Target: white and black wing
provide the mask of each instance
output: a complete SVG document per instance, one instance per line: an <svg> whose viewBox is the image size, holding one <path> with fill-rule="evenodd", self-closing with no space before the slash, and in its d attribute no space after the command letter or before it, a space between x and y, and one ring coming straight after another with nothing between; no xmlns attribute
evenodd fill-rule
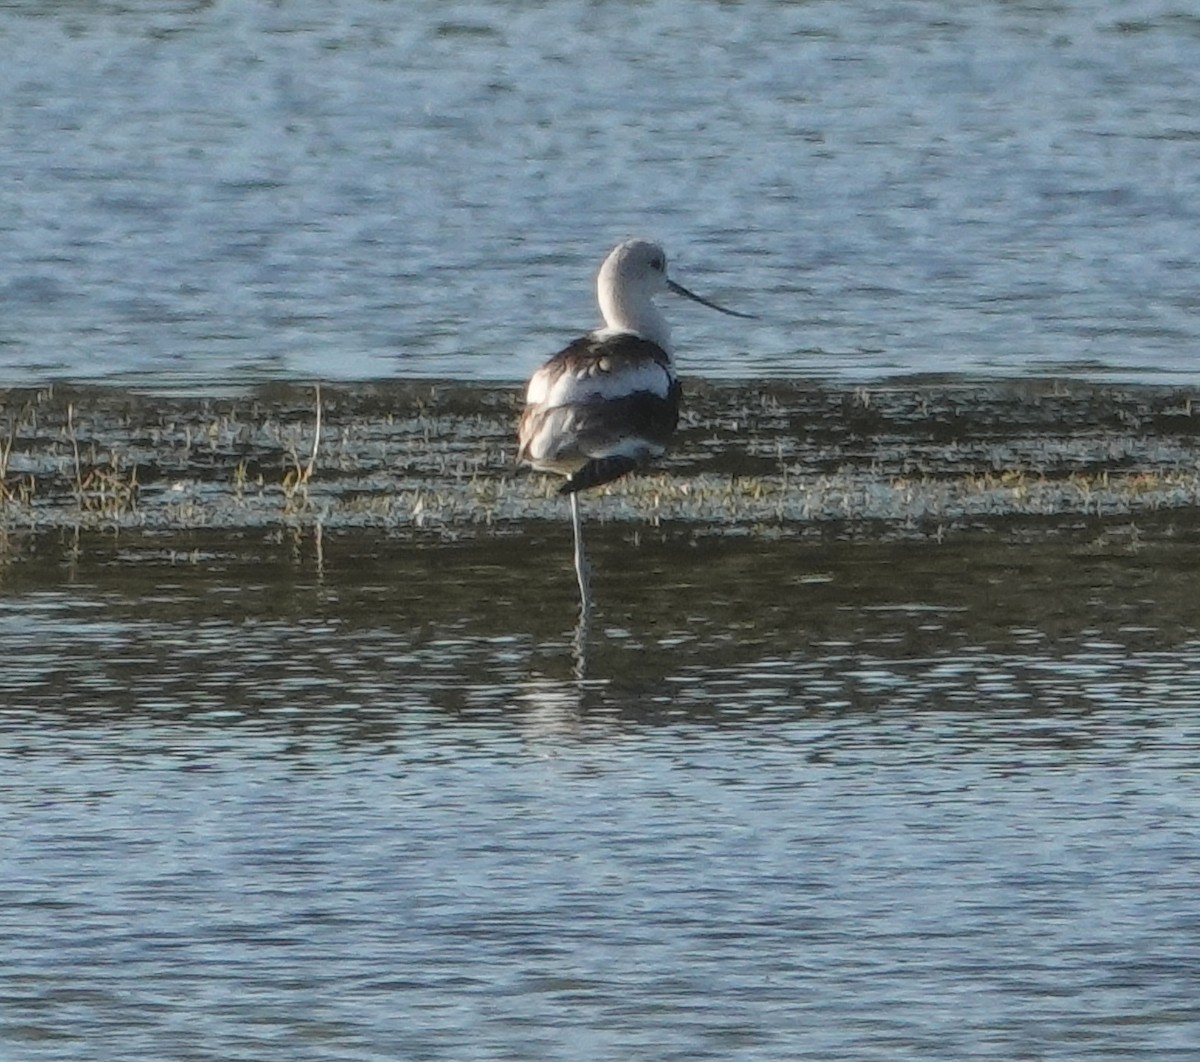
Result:
<svg viewBox="0 0 1200 1062"><path fill-rule="evenodd" d="M655 344L630 333L598 333L578 339L540 368L531 379L519 430L520 448L518 459L539 468L569 476L562 492L572 492L607 483L662 454L678 423L681 388L666 353Z"/></svg>

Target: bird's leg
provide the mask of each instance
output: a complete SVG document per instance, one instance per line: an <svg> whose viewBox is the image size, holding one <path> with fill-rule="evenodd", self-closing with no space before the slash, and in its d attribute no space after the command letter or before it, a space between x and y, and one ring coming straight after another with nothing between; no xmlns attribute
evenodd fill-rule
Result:
<svg viewBox="0 0 1200 1062"><path fill-rule="evenodd" d="M590 613L591 603L589 571L584 549L582 525L577 491L570 494L572 521L574 536L574 559L581 600L581 614L586 617Z"/></svg>

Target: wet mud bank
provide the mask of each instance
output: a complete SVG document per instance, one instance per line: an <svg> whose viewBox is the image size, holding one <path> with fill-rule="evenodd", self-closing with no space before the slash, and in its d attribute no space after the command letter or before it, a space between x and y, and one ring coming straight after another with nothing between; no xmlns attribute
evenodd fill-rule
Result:
<svg viewBox="0 0 1200 1062"><path fill-rule="evenodd" d="M590 522L623 525L629 534L841 539L942 539L980 534L1016 537L1071 535L1120 545L1195 535L1200 513L1200 417L1189 390L1041 380L963 384L937 381L850 388L799 382L738 383L690 380L677 443L659 467L588 496ZM150 535L183 550L198 535L354 534L363 530L442 541L529 533L530 523L565 522L568 515L549 478L514 468L514 429L521 388L407 380L336 387L280 384L219 396L156 394L118 388L59 385L0 392L0 530L9 556L43 535Z"/></svg>

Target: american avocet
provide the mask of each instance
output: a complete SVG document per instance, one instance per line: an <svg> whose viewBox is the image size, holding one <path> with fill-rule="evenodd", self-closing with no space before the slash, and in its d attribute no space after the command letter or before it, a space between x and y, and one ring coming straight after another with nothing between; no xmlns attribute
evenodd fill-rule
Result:
<svg viewBox="0 0 1200 1062"><path fill-rule="evenodd" d="M518 431L518 461L568 477L558 493L570 495L575 548L575 564L584 612L590 603L577 492L611 482L664 453L677 422L682 389L674 370L669 325L652 298L666 289L731 316L751 317L725 308L696 295L667 277L666 254L659 244L635 238L619 244L604 260L597 278L598 300L606 326L574 341L539 368L530 379Z"/></svg>

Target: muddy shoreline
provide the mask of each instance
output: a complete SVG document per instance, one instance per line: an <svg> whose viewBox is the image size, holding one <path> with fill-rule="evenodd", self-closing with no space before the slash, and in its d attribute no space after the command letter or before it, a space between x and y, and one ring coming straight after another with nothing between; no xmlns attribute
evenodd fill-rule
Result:
<svg viewBox="0 0 1200 1062"><path fill-rule="evenodd" d="M965 383L937 381L850 387L779 381L747 383L688 380L683 422L671 453L659 466L589 497L589 520L704 535L942 540L975 532L1021 536L1064 533L1139 539L1193 535L1200 515L1200 417L1190 389L1121 386L1050 380ZM518 533L529 524L567 520L550 478L515 469L513 433L521 387L399 380L319 388L320 438L316 387L279 383L215 397L145 393L125 388L60 385L0 392L0 528L10 551L31 535L112 532L186 538L187 533L313 531L341 535L364 531L453 539Z"/></svg>

